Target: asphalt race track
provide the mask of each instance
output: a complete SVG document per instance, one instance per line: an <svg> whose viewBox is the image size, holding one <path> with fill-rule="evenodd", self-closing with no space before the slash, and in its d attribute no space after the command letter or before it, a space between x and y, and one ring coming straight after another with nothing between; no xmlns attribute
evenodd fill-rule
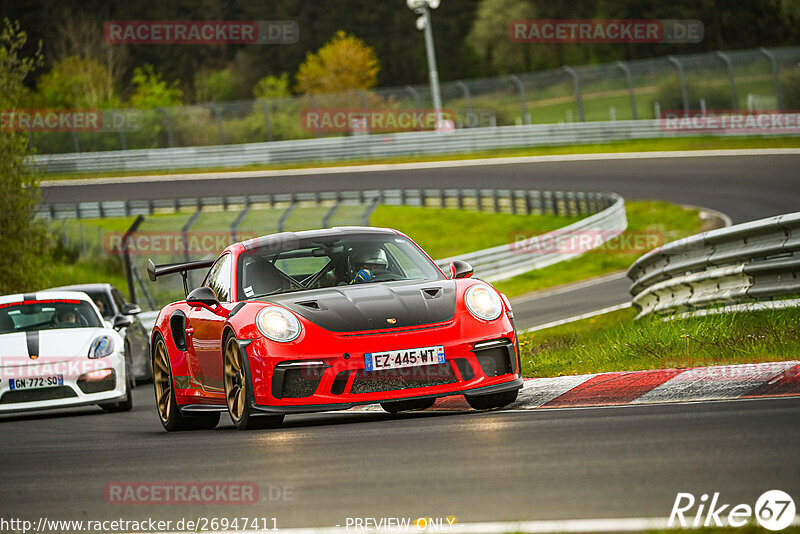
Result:
<svg viewBox="0 0 800 534"><path fill-rule="evenodd" d="M289 416L281 429L237 433L226 416L215 430L168 434L161 429L154 407L152 385L136 389L136 407L128 414L104 414L94 407L35 414L0 417L0 517L83 519L123 518L276 517L278 527L344 525L347 517L457 517L460 523L492 520L668 517L677 492L720 493L721 503L752 505L765 490L779 489L800 497L800 398L597 408L489 412L423 413L392 416L375 411ZM800 156L752 156L547 163L278 178L167 182L149 187L133 184L43 187L48 203L137 198L395 187L498 187L617 191L629 200L654 198L718 209L737 222L800 210ZM232 481L257 483L261 500L253 505L200 507L112 505L105 502L104 489L108 483L135 481ZM625 282L610 281L605 289L591 286L591 303L580 290L542 298L551 302L550 313L527 301L517 308L528 324L541 323L619 301Z"/></svg>
<svg viewBox="0 0 800 534"><path fill-rule="evenodd" d="M659 199L681 204L698 205L724 212L736 223L800 210L800 155L723 156L547 162L477 166L458 166L417 170L397 170L258 178L232 178L216 180L189 180L91 185L65 185L42 188L43 200L48 203L138 199L146 199L322 191L436 187L447 188L514 188L617 192L628 200ZM514 303L519 328L524 329L616 305L629 300L627 281L620 279L612 282L584 287L565 295Z"/></svg>

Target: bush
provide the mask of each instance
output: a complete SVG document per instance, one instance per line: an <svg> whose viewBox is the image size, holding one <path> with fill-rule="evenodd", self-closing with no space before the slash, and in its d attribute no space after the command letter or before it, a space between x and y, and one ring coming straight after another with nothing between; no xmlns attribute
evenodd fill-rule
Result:
<svg viewBox="0 0 800 534"><path fill-rule="evenodd" d="M701 109L700 100L705 99L706 109L711 110L731 109L731 97L730 88L727 83L716 81L706 81L689 77L685 80L687 84L687 94L689 102L689 109L697 110ZM662 111L671 110L683 110L683 104L681 88L676 75L672 76L659 84L655 99L651 104L658 102Z"/></svg>

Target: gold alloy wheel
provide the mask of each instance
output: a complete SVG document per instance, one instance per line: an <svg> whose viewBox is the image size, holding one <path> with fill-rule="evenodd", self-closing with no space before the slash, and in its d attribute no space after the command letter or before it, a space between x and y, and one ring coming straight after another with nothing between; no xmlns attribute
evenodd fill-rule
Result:
<svg viewBox="0 0 800 534"><path fill-rule="evenodd" d="M154 381L158 413L162 421L169 421L170 413L172 406L172 383L170 370L166 348L163 340L159 339L156 345L154 360Z"/></svg>
<svg viewBox="0 0 800 534"><path fill-rule="evenodd" d="M240 348L236 339L232 336L228 341L225 348L224 369L224 381L227 405L232 418L236 421L240 420L244 414L246 394L246 388L245 381L243 377L243 365Z"/></svg>

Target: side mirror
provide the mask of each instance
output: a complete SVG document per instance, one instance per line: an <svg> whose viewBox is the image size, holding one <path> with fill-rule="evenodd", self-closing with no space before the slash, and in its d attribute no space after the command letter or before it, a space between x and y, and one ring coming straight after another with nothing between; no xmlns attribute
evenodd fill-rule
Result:
<svg viewBox="0 0 800 534"><path fill-rule="evenodd" d="M141 313L141 309L138 305L130 303L126 303L122 308L121 313L125 315L135 315Z"/></svg>
<svg viewBox="0 0 800 534"><path fill-rule="evenodd" d="M451 279L468 278L472 276L474 272L474 270L471 265L463 261L459 260L456 260L450 263L450 269Z"/></svg>
<svg viewBox="0 0 800 534"><path fill-rule="evenodd" d="M113 327L118 330L122 328L125 328L133 324L133 318L129 316L123 315L117 315L113 321Z"/></svg>
<svg viewBox="0 0 800 534"><path fill-rule="evenodd" d="M199 287L191 291L186 298L186 302L191 306L197 306L216 307L220 305L220 304L214 292L211 288L203 286L204 287Z"/></svg>

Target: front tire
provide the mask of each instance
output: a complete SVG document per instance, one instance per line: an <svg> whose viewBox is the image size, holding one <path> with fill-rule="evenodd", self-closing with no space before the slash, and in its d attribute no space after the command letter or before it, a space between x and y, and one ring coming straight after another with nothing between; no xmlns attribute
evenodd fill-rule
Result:
<svg viewBox="0 0 800 534"><path fill-rule="evenodd" d="M245 430L273 428L282 425L284 414L272 415L261 415L254 411L251 406L253 395L250 386L251 382L244 360L244 355L237 339L230 333L226 338L223 358L225 395L230 417L237 430Z"/></svg>
<svg viewBox="0 0 800 534"><path fill-rule="evenodd" d="M175 398L174 383L171 371L171 367L166 346L162 337L158 334L153 352L153 360L154 388L158 415L163 427L168 431L174 431L204 429L211 429L217 426L219 419L219 413L204 414L189 416L184 415L180 412Z"/></svg>
<svg viewBox="0 0 800 534"><path fill-rule="evenodd" d="M512 403L517 399L518 394L518 390L513 390L499 393L484 395L465 395L466 400L473 409L480 410L486 410L500 408Z"/></svg>
<svg viewBox="0 0 800 534"><path fill-rule="evenodd" d="M422 399L415 399L400 401L384 402L380 403L381 406L386 412L394 414L404 411L417 410L422 410L432 407L437 398L424 398Z"/></svg>

